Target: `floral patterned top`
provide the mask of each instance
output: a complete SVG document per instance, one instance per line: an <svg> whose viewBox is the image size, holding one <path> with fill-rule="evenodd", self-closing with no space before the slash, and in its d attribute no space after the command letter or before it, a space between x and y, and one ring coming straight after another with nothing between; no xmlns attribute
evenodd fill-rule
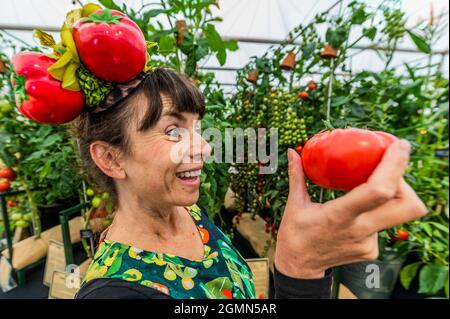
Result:
<svg viewBox="0 0 450 319"><path fill-rule="evenodd" d="M173 298L180 299L204 299L208 298L221 299L232 299L255 298L255 291L252 273L244 259L233 246L229 238L213 224L196 204L186 209L191 215L201 236L204 247L204 257L200 260L191 260L169 254L149 252L124 244L107 240L102 240L84 279L81 287L88 282L100 278L121 279L155 289Z"/></svg>

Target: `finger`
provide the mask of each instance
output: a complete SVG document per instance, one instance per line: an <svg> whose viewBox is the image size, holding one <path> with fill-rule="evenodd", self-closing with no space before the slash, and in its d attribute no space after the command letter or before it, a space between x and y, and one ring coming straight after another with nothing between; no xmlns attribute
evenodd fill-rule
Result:
<svg viewBox="0 0 450 319"><path fill-rule="evenodd" d="M367 227L367 231L370 233L376 232L399 225L424 216L427 212L427 208L417 195L413 189L402 178L400 185L399 190L395 198L389 201L383 205L362 215L360 219Z"/></svg>
<svg viewBox="0 0 450 319"><path fill-rule="evenodd" d="M288 149L288 162L289 188L289 198L292 200L299 201L299 203L305 203L311 201L306 187L306 181L305 176L303 171L302 162L300 157L298 153L292 149Z"/></svg>
<svg viewBox="0 0 450 319"><path fill-rule="evenodd" d="M393 143L386 151L380 163L369 178L367 182L360 185L345 195L337 199L330 201L324 204L341 216L339 217L349 220L353 219L360 214L374 209L382 205L393 198L397 192L404 172L408 164L410 151L410 143L404 140L400 140Z"/></svg>
<svg viewBox="0 0 450 319"><path fill-rule="evenodd" d="M405 140L400 140L391 144L391 145L386 151L380 163L368 179L368 183L372 183L378 185L384 184L391 192L394 195L408 165L410 155L411 147L410 143Z"/></svg>

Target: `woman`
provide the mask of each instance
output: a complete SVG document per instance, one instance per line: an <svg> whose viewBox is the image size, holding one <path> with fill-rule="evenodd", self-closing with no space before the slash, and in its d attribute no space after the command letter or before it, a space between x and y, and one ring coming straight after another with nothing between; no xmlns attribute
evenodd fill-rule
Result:
<svg viewBox="0 0 450 319"><path fill-rule="evenodd" d="M74 131L80 143L80 157L91 176L115 198L117 208L113 222L102 236L101 242L76 298L255 298L254 285L250 269L228 239L195 204L199 196L200 174L204 160L211 152L209 145L200 137L196 124L205 112L203 96L184 76L167 69L156 69L123 88L119 86L110 95L105 103L91 112L83 112L75 122ZM274 265L275 298L330 298L332 268L343 264L376 259L378 252L377 231L423 216L427 209L403 178L404 171L408 164L410 145L405 141L399 141L392 144L368 182L356 188L342 197L323 204L313 203L309 200L299 154L289 149L289 196L278 234ZM174 147L181 156L174 162Z"/></svg>

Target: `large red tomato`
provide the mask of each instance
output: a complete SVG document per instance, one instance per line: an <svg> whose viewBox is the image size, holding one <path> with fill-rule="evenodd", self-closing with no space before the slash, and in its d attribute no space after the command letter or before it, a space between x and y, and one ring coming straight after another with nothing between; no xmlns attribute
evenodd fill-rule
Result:
<svg viewBox="0 0 450 319"><path fill-rule="evenodd" d="M20 111L23 115L32 120L40 123L57 124L65 123L71 121L81 113L84 105L84 97L82 91L72 91L65 89L61 86L61 82L55 79L48 73L47 69L57 61L52 59L41 53L33 52L20 52L13 57L12 62L13 67L16 74L12 81L16 95L16 101Z"/></svg>
<svg viewBox="0 0 450 319"><path fill-rule="evenodd" d="M78 53L82 62L87 69L100 79L112 82L121 83L129 81L136 77L144 68L147 56L146 43L143 33L137 25L124 14L115 10L102 9L95 12L87 18L80 19L73 25L73 36Z"/></svg>
<svg viewBox="0 0 450 319"><path fill-rule="evenodd" d="M312 137L305 145L302 151L302 162L305 173L314 183L324 188L340 190L350 190L366 181L380 162L387 147L393 142L398 139L390 134L383 132L376 132L354 128L348 128L321 132Z"/></svg>

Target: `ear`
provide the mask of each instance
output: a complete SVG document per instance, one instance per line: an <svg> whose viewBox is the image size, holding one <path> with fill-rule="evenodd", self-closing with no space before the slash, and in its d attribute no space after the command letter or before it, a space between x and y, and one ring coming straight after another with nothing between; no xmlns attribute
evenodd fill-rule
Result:
<svg viewBox="0 0 450 319"><path fill-rule="evenodd" d="M125 170L123 168L119 160L119 154L118 150L107 143L103 141L95 141L90 144L90 153L92 158L95 163L104 174L115 179L124 179L126 176Z"/></svg>

